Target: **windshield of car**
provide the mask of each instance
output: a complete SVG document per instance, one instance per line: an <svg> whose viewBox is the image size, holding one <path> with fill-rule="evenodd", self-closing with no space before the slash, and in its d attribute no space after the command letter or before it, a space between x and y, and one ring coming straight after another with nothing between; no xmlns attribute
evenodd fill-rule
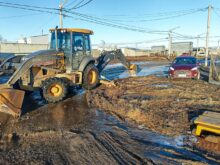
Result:
<svg viewBox="0 0 220 165"><path fill-rule="evenodd" d="M192 64L196 64L196 59L194 58L176 58L173 63L174 64L182 65L186 64L190 64L188 65Z"/></svg>
<svg viewBox="0 0 220 165"><path fill-rule="evenodd" d="M57 34L58 44L58 49L66 50L70 50L71 48L71 44L70 40L71 36L70 38L70 33L66 32L59 32L58 30ZM56 49L56 37L55 32L52 32L51 35L51 49Z"/></svg>

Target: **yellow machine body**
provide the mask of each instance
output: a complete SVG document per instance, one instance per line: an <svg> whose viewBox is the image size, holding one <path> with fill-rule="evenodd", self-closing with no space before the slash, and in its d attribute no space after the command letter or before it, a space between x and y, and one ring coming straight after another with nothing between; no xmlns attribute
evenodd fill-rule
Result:
<svg viewBox="0 0 220 165"><path fill-rule="evenodd" d="M200 136L203 131L209 132L212 133L219 134L220 136L220 113L213 112L209 112L207 111L205 112L197 118L194 122L197 126L196 131L196 135L199 136Z"/></svg>

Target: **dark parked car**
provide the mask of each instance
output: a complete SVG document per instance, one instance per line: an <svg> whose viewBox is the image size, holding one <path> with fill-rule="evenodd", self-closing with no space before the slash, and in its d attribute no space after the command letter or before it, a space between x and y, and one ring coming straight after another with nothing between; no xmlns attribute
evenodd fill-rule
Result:
<svg viewBox="0 0 220 165"><path fill-rule="evenodd" d="M189 78L198 79L200 78L200 74L199 72L196 58L191 56L179 56L174 60L169 68L168 75L171 78Z"/></svg>

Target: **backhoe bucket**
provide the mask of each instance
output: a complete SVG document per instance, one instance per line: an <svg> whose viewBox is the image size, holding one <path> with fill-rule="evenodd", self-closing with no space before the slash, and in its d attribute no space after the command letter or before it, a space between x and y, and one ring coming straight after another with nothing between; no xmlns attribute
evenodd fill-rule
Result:
<svg viewBox="0 0 220 165"><path fill-rule="evenodd" d="M137 65L133 64L131 64L128 69L130 74L133 76L136 76L137 70Z"/></svg>
<svg viewBox="0 0 220 165"><path fill-rule="evenodd" d="M3 89L0 88L0 112L6 113L11 115L15 117L19 117L21 113L21 110L24 97L25 93L24 91L13 89L9 88Z"/></svg>
<svg viewBox="0 0 220 165"><path fill-rule="evenodd" d="M129 70L134 71L136 72L137 70L137 65L133 64L132 63L129 67Z"/></svg>

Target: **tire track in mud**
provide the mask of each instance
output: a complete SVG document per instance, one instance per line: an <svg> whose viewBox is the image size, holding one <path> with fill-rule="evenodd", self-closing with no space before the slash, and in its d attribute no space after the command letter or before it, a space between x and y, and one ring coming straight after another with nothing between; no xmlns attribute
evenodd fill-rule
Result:
<svg viewBox="0 0 220 165"><path fill-rule="evenodd" d="M141 164L145 163L150 164L154 164L149 160L145 159L136 154L132 153L135 151L130 151L126 149L116 140L109 133L105 132L98 135L92 132L80 132L75 133L71 131L67 132L68 131L62 132L64 133L52 131L38 132L26 135L19 135L17 134L12 137L6 137L12 139L8 139L4 146L1 145L0 159L0 163L3 162L6 164L32 164L30 163L39 164L43 164L47 163L52 164ZM17 139L14 139L16 135Z"/></svg>
<svg viewBox="0 0 220 165"><path fill-rule="evenodd" d="M111 125L105 125L105 117L98 119L95 118L95 112L90 110L87 105L83 95L81 95L57 104L52 104L46 105L32 112L27 114L19 119L11 120L4 125L4 131L2 131L2 137L0 141L0 164L113 164L141 164L147 160L147 159L131 152L135 151L124 148L112 135L106 130L111 130ZM100 120L104 120L100 125Z"/></svg>
<svg viewBox="0 0 220 165"><path fill-rule="evenodd" d="M215 161L209 160L202 156L193 156L191 152L168 145L159 139L157 141L153 142L144 139L149 133L145 134L142 130L140 136L136 129L132 130L125 125L119 125L118 123L112 124L105 120L104 123L96 123L99 125L91 125L92 128L88 129L80 128L72 126L72 129L64 128L61 132L59 127L57 130L47 130L49 131L42 130L38 131L36 130L30 131L21 124L15 129L13 129L14 135L10 134L5 135L5 141L3 138L0 147L0 163L4 161L4 164L47 164L159 164L163 163L170 164L179 164L183 162L190 164L204 164L199 161L203 161L208 163L217 164ZM97 130L97 126L98 126L104 130ZM159 138L156 134L151 137ZM103 119L103 115L96 119ZM26 125L26 122L22 123ZM184 156L188 154L188 157Z"/></svg>

